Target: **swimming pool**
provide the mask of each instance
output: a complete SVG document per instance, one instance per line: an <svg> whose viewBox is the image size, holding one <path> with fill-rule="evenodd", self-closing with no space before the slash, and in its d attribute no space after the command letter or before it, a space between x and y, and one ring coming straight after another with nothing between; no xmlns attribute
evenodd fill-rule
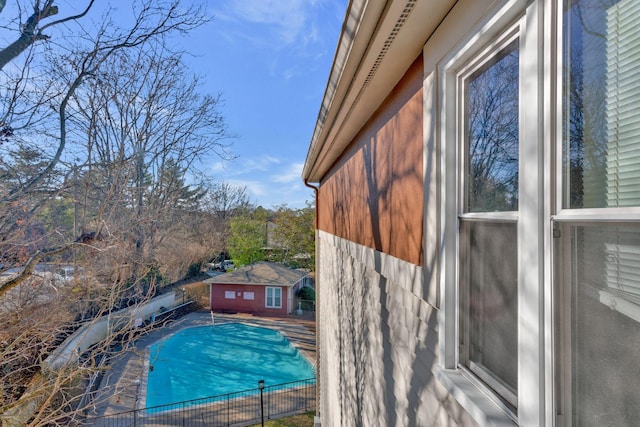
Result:
<svg viewBox="0 0 640 427"><path fill-rule="evenodd" d="M315 377L311 365L289 342L285 337L275 330L238 323L232 323L212 326L203 326L184 329L151 346L149 353L149 365L146 392L146 406L150 407L257 388L258 380L264 379L267 386L311 378Z"/></svg>

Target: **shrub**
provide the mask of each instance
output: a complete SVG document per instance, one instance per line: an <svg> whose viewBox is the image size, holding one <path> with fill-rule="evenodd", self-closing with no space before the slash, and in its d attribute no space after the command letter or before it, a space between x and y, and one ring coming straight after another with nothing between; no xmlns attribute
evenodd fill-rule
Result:
<svg viewBox="0 0 640 427"><path fill-rule="evenodd" d="M300 289L297 294L298 297L303 300L308 300L315 301L315 291L312 287L305 286Z"/></svg>
<svg viewBox="0 0 640 427"><path fill-rule="evenodd" d="M201 271L202 266L201 262L191 264L188 268L188 269L187 273L185 277L187 279L198 277Z"/></svg>

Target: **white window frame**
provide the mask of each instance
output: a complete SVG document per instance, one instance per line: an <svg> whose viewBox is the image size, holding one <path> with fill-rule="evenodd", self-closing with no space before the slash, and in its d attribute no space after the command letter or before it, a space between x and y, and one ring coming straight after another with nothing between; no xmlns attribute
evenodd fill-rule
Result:
<svg viewBox="0 0 640 427"><path fill-rule="evenodd" d="M442 251L440 257L440 301L439 324L440 331L439 364L436 375L463 407L482 425L553 425L553 374L551 362L553 358L550 285L551 224L546 218L550 218L552 197L543 190L551 188L553 180L550 164L552 150L543 148L555 145L553 122L557 105L545 99L544 94L554 93L556 83L550 71L555 62L547 52L555 51L553 42L557 5L553 0L512 0L499 2L438 66L438 76L440 125L436 133L440 156L440 235ZM492 392L475 377L459 366L459 327L458 254L460 242L457 217L463 211L460 196L464 172L461 167L461 132L464 128L459 112L462 94L459 88L459 78L466 68L494 46L516 26L520 39L520 158L519 179L518 244L518 399L517 416ZM527 204L524 200L533 200L537 202Z"/></svg>
<svg viewBox="0 0 640 427"><path fill-rule="evenodd" d="M243 294L243 299L246 300L254 300L255 298L255 293L251 291L244 291Z"/></svg>
<svg viewBox="0 0 640 427"><path fill-rule="evenodd" d="M235 299L236 297L236 293L237 292L233 291L226 290L225 293L225 299Z"/></svg>
<svg viewBox="0 0 640 427"><path fill-rule="evenodd" d="M470 184L467 180L469 167L467 154L468 136L461 133L458 143L459 154L457 177L459 181L458 190L459 195L458 206L459 230L463 228L461 221L469 224L487 221L491 224L518 224L519 211L477 212L469 212L465 207L466 200L468 200ZM466 132L466 126L463 125L467 107L462 100L464 96L464 88L471 77L489 61L494 60L498 54L515 40L519 41L518 53L521 53L522 44L520 22L499 36L488 49L483 49L469 65L456 73L458 83L456 89L461 95L457 111L461 128ZM517 406L517 396L512 394L509 390L498 381L494 379L492 373L479 366L466 368L472 370L475 375L495 390L501 390L501 394L515 406ZM458 241L458 252L469 251L468 244ZM470 322L458 319L459 324L459 336L464 323L467 329ZM459 275L458 289L469 285L460 283L466 281ZM459 308L459 316L468 317ZM459 350L458 355L459 362L463 357ZM468 334L465 339L459 338L462 342L469 340ZM459 294L458 303L461 304L462 298ZM462 237L462 232L458 231L457 235ZM469 362L472 367L476 363ZM468 345L465 352L469 352Z"/></svg>
<svg viewBox="0 0 640 427"><path fill-rule="evenodd" d="M282 308L282 288L280 287L265 287L265 307L268 308ZM279 294L279 299L280 303L279 305L275 305L276 296L276 292L280 293ZM273 292L271 298L273 303L269 304L269 293L270 289Z"/></svg>
<svg viewBox="0 0 640 427"><path fill-rule="evenodd" d="M553 111L556 124L554 138L557 142L553 156L556 160L555 167L551 175L559 178L553 180L549 185L554 185L553 206L549 216L551 226L559 234L549 256L549 265L563 266L564 270L555 272L558 277L554 277L559 283L554 284L553 292L555 297L554 306L549 303L549 316L557 316L557 328L552 321L548 321L549 327L544 330L549 335L559 333L558 342L553 351L559 357L554 361L559 365L553 367L552 378L556 381L555 400L551 404L555 415L550 418L556 426L569 426L573 424L571 402L572 396L570 372L571 360L571 308L570 304L571 294L571 271L565 267L572 265L569 229L573 226L591 226L601 223L639 223L640 207L571 208L565 207L564 194L563 149L561 141L563 141L563 71L563 35L560 27L555 34L553 48L556 53L557 66L551 69L557 94ZM563 23L563 0L558 0L553 17L555 22ZM553 307L556 311L552 312Z"/></svg>

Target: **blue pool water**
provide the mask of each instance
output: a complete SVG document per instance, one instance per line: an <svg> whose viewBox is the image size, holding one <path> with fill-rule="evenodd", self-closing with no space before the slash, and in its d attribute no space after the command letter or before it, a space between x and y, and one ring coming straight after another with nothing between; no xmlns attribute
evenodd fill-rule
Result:
<svg viewBox="0 0 640 427"><path fill-rule="evenodd" d="M314 374L310 363L278 331L237 323L212 326L204 326L185 329L157 343L150 348L148 377L146 395L146 406L149 407L257 388L258 380L264 379L266 386L312 378Z"/></svg>

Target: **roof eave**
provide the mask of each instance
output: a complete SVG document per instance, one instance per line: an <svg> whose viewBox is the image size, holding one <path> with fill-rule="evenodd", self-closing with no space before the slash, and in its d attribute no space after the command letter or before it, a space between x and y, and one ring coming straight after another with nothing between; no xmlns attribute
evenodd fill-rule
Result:
<svg viewBox="0 0 640 427"><path fill-rule="evenodd" d="M455 0L428 0L378 1L352 0L349 4L333 63L301 177L309 182L320 182L341 154L388 95L420 53L426 42L453 4Z"/></svg>
<svg viewBox="0 0 640 427"><path fill-rule="evenodd" d="M244 283L240 282L208 282L208 284L216 286L232 285L235 286L252 286L275 287L294 287L297 282L292 284L278 283L258 283L248 282Z"/></svg>

